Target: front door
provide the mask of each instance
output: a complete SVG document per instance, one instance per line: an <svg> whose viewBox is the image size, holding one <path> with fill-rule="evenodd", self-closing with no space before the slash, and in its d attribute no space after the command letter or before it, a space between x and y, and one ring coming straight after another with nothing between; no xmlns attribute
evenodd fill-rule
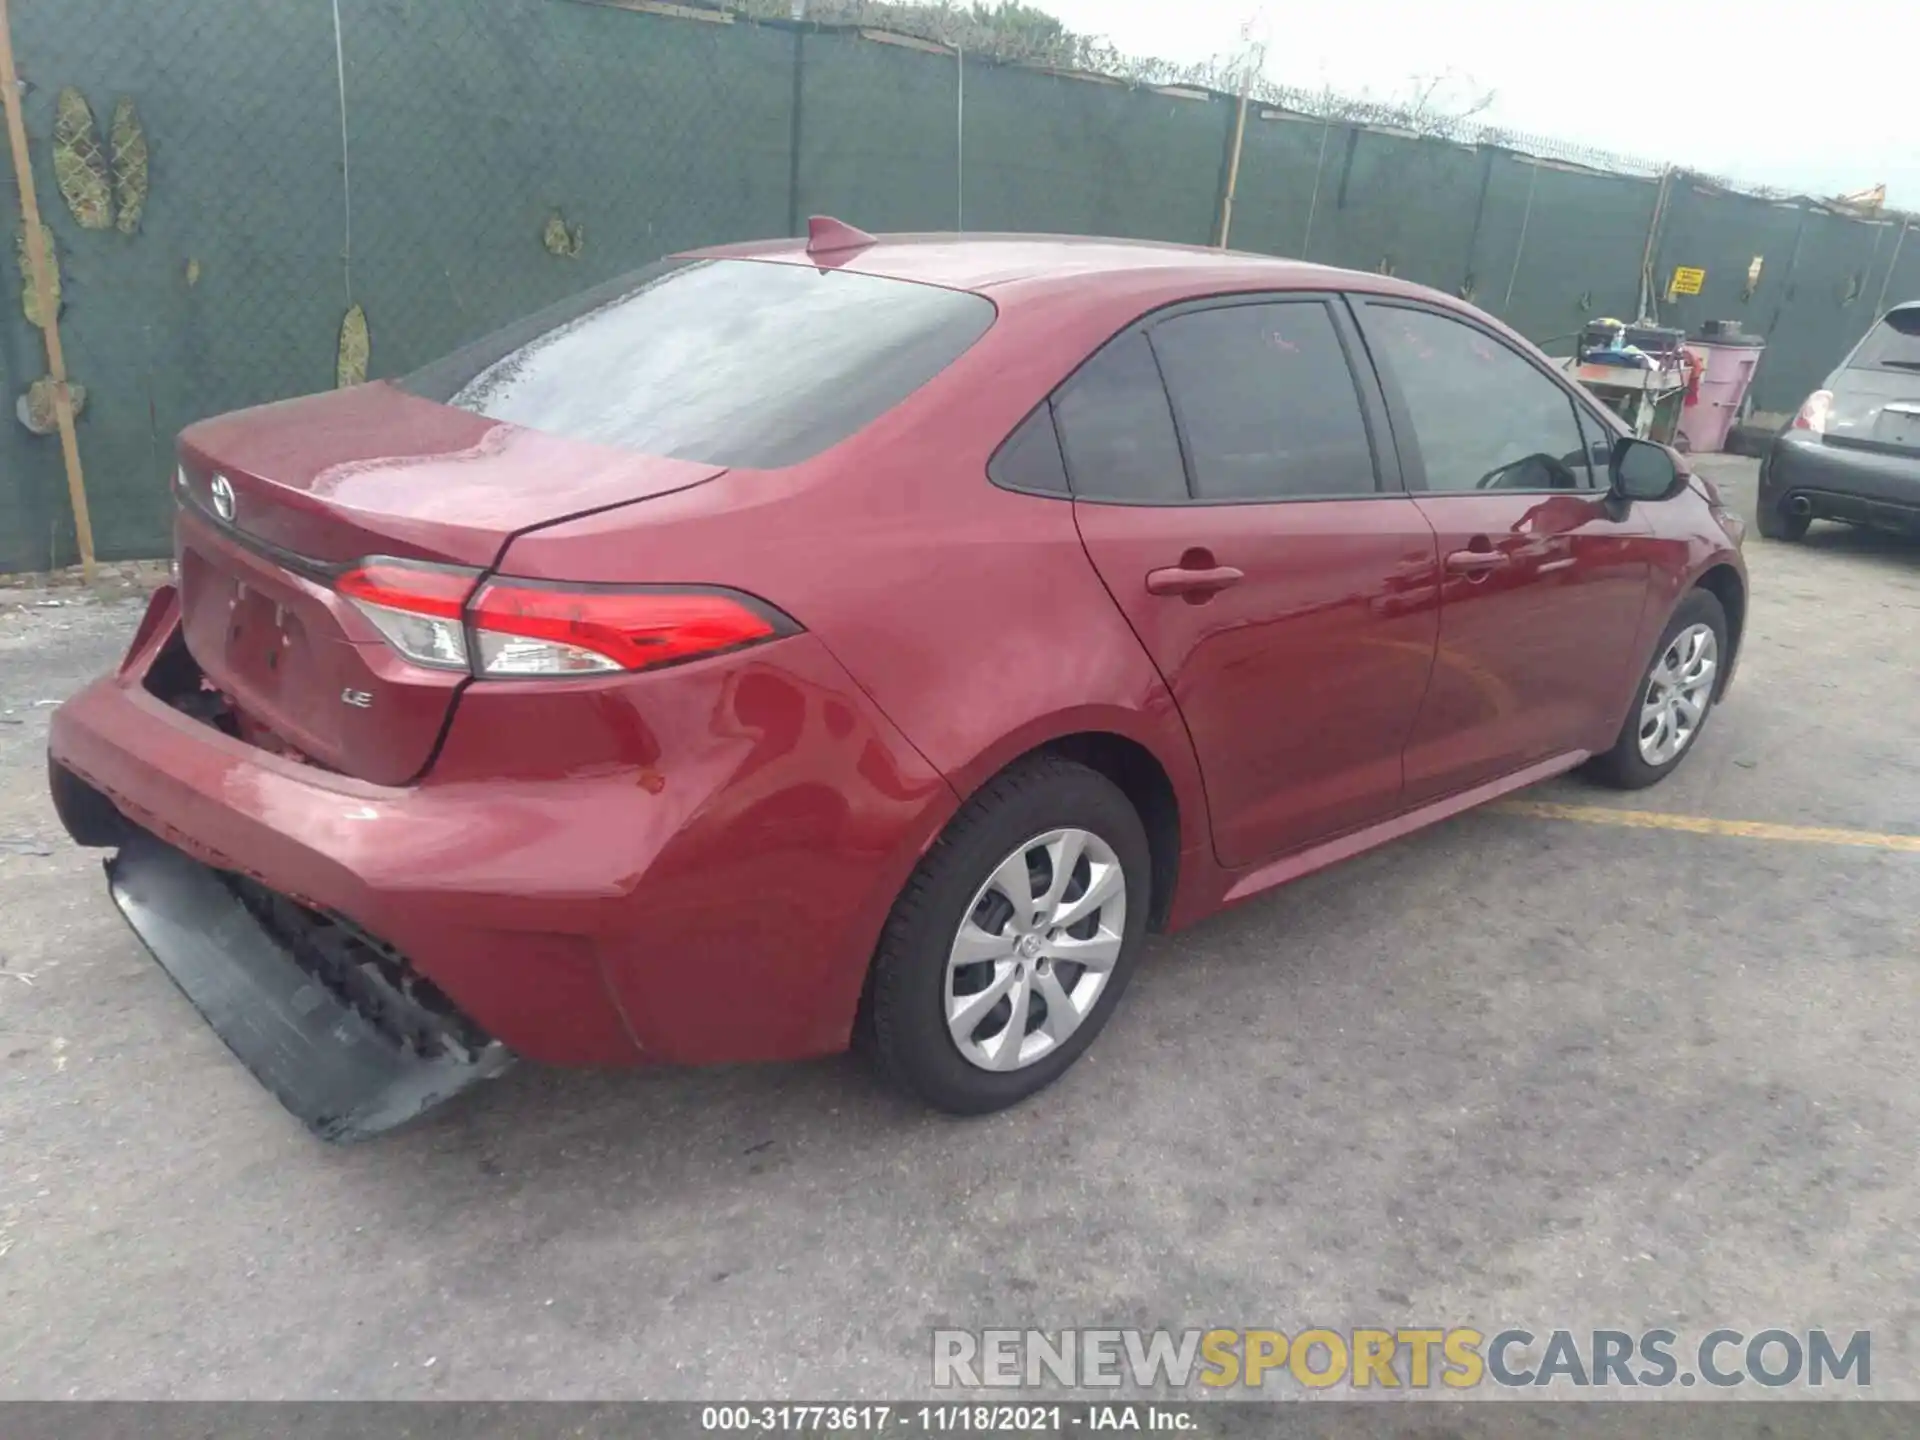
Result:
<svg viewBox="0 0 1920 1440"><path fill-rule="evenodd" d="M1610 746L1637 658L1633 647L1649 588L1651 528L1641 516L1609 499L1605 460L1614 434L1563 384L1488 330L1430 308L1371 300L1359 310L1400 428L1414 441L1402 449L1415 502L1437 535L1442 575L1440 633L1433 676L1406 749L1406 802L1410 806L1496 778L1547 757Z"/></svg>
<svg viewBox="0 0 1920 1440"><path fill-rule="evenodd" d="M1401 754L1427 682L1436 637L1434 537L1413 501L1401 492L1383 406L1367 370L1364 390L1348 360L1359 340L1343 304L1326 296L1253 297L1175 312L1123 334L1089 362L1055 398L1056 417L1086 552L1168 683L1192 736L1206 785L1216 856L1229 867L1248 865L1388 816L1401 801Z"/></svg>

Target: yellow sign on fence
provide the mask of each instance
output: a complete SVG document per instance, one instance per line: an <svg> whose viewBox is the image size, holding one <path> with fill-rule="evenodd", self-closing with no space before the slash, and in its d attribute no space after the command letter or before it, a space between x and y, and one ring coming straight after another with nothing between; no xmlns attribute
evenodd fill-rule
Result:
<svg viewBox="0 0 1920 1440"><path fill-rule="evenodd" d="M1670 293L1674 295L1697 295L1701 293L1706 273L1705 268L1683 267L1675 267L1670 287Z"/></svg>

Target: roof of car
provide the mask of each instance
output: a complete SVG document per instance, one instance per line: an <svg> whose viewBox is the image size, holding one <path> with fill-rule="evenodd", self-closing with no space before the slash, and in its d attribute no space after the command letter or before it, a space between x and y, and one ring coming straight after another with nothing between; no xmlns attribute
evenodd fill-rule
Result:
<svg viewBox="0 0 1920 1440"><path fill-rule="evenodd" d="M1052 290L1093 285L1121 276L1151 276L1174 287L1189 283L1196 288L1358 288L1395 293L1426 293L1420 288L1379 275L1243 252L1162 242L1064 235L949 234L891 234L875 236L872 244L815 255L808 252L805 239L787 239L714 247L686 253L699 258L736 258L814 265L980 292L1036 288Z"/></svg>

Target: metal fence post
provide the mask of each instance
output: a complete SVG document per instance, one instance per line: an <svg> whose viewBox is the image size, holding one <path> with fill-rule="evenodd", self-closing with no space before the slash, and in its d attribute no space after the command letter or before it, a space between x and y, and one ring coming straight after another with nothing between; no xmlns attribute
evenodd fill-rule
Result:
<svg viewBox="0 0 1920 1440"><path fill-rule="evenodd" d="M1249 68L1238 99L1231 136L1229 156L1220 207L1217 247L1224 250L1228 245L1238 177L1240 169L1252 72Z"/></svg>
<svg viewBox="0 0 1920 1440"><path fill-rule="evenodd" d="M1315 167L1313 187L1311 193L1299 258L1305 260L1310 258L1310 245L1321 181L1333 117L1329 114L1323 117L1322 135Z"/></svg>
<svg viewBox="0 0 1920 1440"><path fill-rule="evenodd" d="M956 232L964 231L964 149L965 91L964 48L955 43L956 83Z"/></svg>
<svg viewBox="0 0 1920 1440"><path fill-rule="evenodd" d="M25 232L27 256L53 389L54 407L84 576L91 583L95 567L94 545L63 350L48 275L49 265L21 106L7 0L0 0L0 101L4 107Z"/></svg>
<svg viewBox="0 0 1920 1440"><path fill-rule="evenodd" d="M1890 287L1911 222L1911 217L1903 220L1878 295L1874 311L1876 319L1885 312L1886 302Z"/></svg>
<svg viewBox="0 0 1920 1440"><path fill-rule="evenodd" d="M1782 278L1780 297L1763 333L1770 339L1786 308L1791 302L1796 292L1795 277L1810 213L1809 205L1803 202L1799 207L1799 219L1785 274Z"/></svg>
<svg viewBox="0 0 1920 1440"><path fill-rule="evenodd" d="M1654 283L1653 267L1656 243L1669 196L1674 170L1669 166L1662 171L1643 253L1637 320L1657 319L1657 311L1653 309Z"/></svg>
<svg viewBox="0 0 1920 1440"><path fill-rule="evenodd" d="M1483 145L1479 147L1481 161L1481 172L1472 226L1467 246L1466 267L1458 292L1463 299L1473 301L1478 289L1478 259L1487 197L1490 187L1491 175L1499 152L1491 147Z"/></svg>
<svg viewBox="0 0 1920 1440"><path fill-rule="evenodd" d="M1531 163L1529 183L1515 252L1503 300L1501 313L1505 315L1511 303L1528 231L1539 170L1539 162L1536 157Z"/></svg>
<svg viewBox="0 0 1920 1440"><path fill-rule="evenodd" d="M789 235L800 235L800 194L804 64L806 29L804 23L797 18L801 7L796 6L791 71L792 77L789 122L789 153L787 231Z"/></svg>

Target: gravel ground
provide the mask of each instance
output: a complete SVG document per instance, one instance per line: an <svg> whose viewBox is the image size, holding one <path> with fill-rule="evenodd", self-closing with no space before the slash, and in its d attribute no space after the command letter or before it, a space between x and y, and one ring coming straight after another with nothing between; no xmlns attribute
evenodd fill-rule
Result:
<svg viewBox="0 0 1920 1440"><path fill-rule="evenodd" d="M1920 853L1472 813L1154 944L1114 1025L1062 1084L1018 1111L971 1123L930 1116L880 1090L853 1060L694 1072L566 1074L526 1067L408 1131L354 1149L315 1145L240 1071L125 929L105 896L97 856L67 843L45 798L42 753L50 706L115 661L139 614L134 599L15 588L0 597L0 1397L713 1397L925 1394L932 1326L1475 1325L1479 1328L1871 1329L1875 1396L1920 1398L1920 978ZM1750 541L1755 596L1739 687L1673 782L1626 801L1567 778L1524 798L1737 820L1920 834L1920 549L1823 526L1801 547ZM1750 513L1753 462L1707 461Z"/></svg>

